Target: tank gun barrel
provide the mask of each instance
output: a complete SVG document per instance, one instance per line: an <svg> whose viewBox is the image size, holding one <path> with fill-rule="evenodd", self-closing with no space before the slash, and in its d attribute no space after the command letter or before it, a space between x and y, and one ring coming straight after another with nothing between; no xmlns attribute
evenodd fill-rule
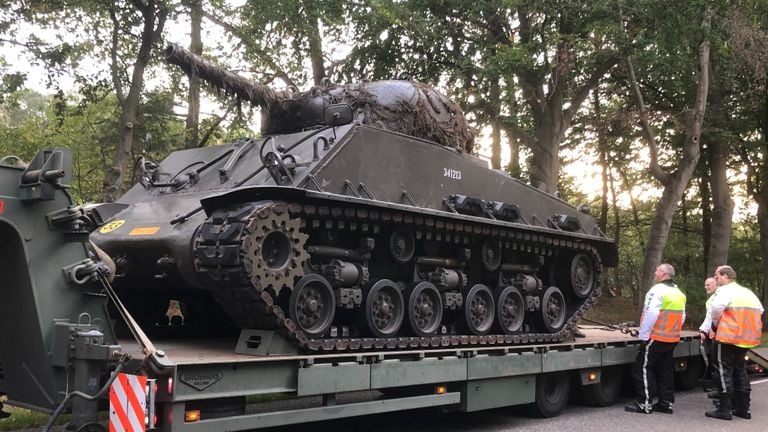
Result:
<svg viewBox="0 0 768 432"><path fill-rule="evenodd" d="M283 92L276 91L267 86L253 82L241 76L190 52L177 44L169 44L164 51L165 58L168 63L178 66L188 75L195 73L199 78L228 95L234 95L237 99L245 100L254 105L266 108L290 99L290 95Z"/></svg>

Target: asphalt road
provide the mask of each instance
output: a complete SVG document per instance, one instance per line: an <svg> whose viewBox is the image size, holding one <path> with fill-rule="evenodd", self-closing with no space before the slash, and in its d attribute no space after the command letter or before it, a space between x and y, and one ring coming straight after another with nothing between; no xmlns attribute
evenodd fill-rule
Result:
<svg viewBox="0 0 768 432"><path fill-rule="evenodd" d="M704 412L713 408L712 403L700 389L676 393L676 401L673 415L658 413L648 415L625 412L623 407L631 398L623 398L614 406L603 408L588 407L571 403L558 417L546 419L528 417L522 409L501 409L471 413L451 413L439 415L434 411L411 411L317 423L286 428L269 428L268 432L316 432L326 430L337 432L383 432L387 431L408 432L499 432L507 431L546 432L606 432L619 431L656 432L671 431L720 432L726 430L742 432L763 432L768 430L768 378L761 376L753 379L752 400L752 420L747 420L736 417L731 422L704 417Z"/></svg>

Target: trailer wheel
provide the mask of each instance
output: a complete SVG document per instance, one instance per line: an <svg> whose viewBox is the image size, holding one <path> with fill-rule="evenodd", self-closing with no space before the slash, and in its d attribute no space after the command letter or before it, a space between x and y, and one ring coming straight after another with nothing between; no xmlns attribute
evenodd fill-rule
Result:
<svg viewBox="0 0 768 432"><path fill-rule="evenodd" d="M98 423L94 422L92 423L87 423L77 429L77 432L107 432L107 428L102 425Z"/></svg>
<svg viewBox="0 0 768 432"><path fill-rule="evenodd" d="M604 407L613 405L618 399L622 386L622 379L623 375L620 367L610 367L602 369L600 382L596 384L584 385L580 387L580 394L584 403L589 406Z"/></svg>
<svg viewBox="0 0 768 432"><path fill-rule="evenodd" d="M699 357L687 357L687 368L681 371L675 372L674 376L676 389L681 390L689 390L699 386L699 379L703 376L704 368L703 360ZM675 359L676 363L681 359Z"/></svg>
<svg viewBox="0 0 768 432"><path fill-rule="evenodd" d="M566 372L551 373L538 375L536 379L535 397L535 401L530 407L533 414L543 418L548 418L558 416L565 407L568 401L571 387L571 376Z"/></svg>

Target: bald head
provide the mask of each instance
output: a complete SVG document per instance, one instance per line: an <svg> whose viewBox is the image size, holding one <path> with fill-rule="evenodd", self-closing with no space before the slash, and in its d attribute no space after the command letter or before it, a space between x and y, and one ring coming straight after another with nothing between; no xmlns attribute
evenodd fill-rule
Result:
<svg viewBox="0 0 768 432"><path fill-rule="evenodd" d="M716 279L713 277L711 277L706 279L704 284L705 290L707 295L711 295L717 289L718 285Z"/></svg>
<svg viewBox="0 0 768 432"><path fill-rule="evenodd" d="M660 282L674 278L675 272L673 266L667 263L663 263L658 266L655 272L655 281Z"/></svg>

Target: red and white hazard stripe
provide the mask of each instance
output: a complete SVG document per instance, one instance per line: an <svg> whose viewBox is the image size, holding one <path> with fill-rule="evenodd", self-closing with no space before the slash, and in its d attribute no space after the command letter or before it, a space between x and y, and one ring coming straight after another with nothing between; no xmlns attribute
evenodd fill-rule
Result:
<svg viewBox="0 0 768 432"><path fill-rule="evenodd" d="M147 378L143 376L139 376L120 373L111 386L110 391L110 407L109 432L146 432L146 427L145 419L146 413L147 393Z"/></svg>

